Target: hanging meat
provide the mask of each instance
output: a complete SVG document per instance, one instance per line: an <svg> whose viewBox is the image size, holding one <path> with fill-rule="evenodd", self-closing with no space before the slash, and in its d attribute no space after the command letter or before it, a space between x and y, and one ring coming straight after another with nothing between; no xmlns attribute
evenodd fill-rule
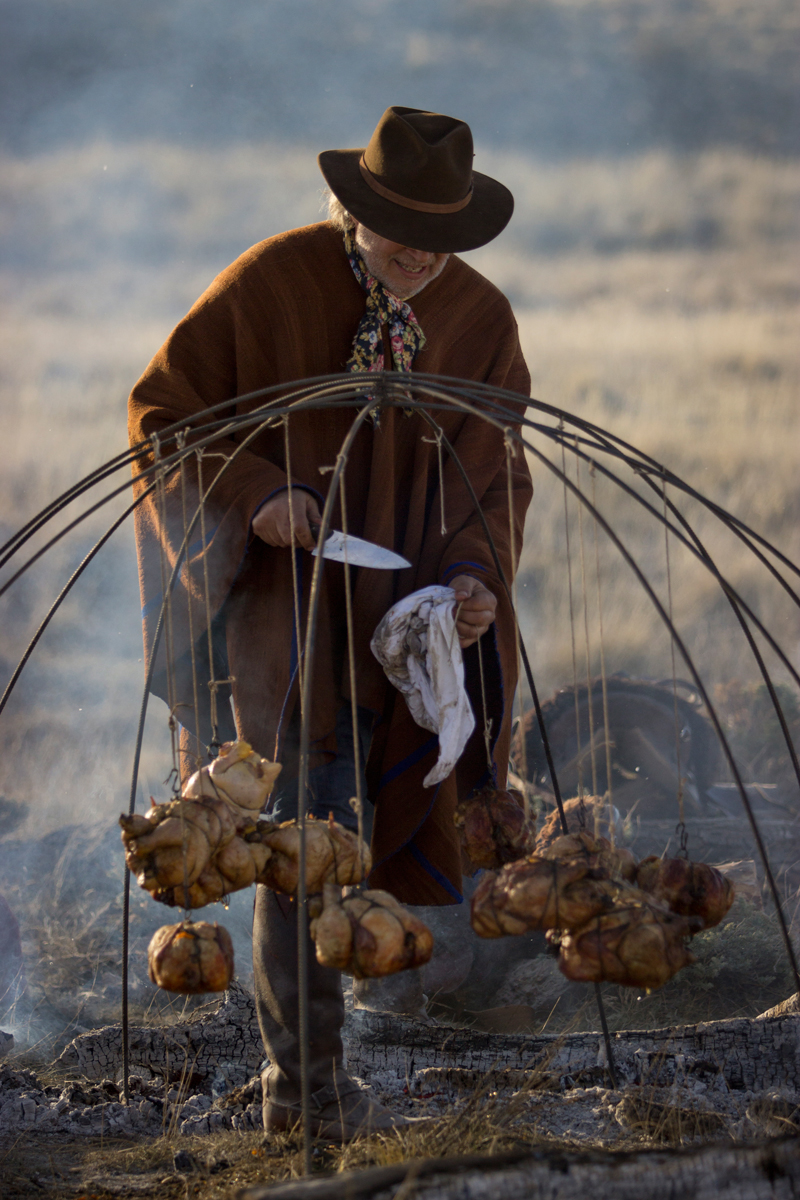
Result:
<svg viewBox="0 0 800 1200"><path fill-rule="evenodd" d="M605 837L609 837L609 804L600 797L586 794L582 799L576 796L562 801L568 833L579 833L583 831L594 831L596 818L598 823L598 833ZM536 840L535 853L543 854L549 845L565 833L559 810L555 808L550 812L539 831ZM619 814L614 808L615 829Z"/></svg>
<svg viewBox="0 0 800 1200"><path fill-rule="evenodd" d="M229 934L223 927L215 923L186 921L176 925L161 927L153 936L148 948L148 967L151 981L166 990L183 994L198 994L220 992L228 988L233 977L234 965L233 945Z"/></svg>
<svg viewBox="0 0 800 1200"><path fill-rule="evenodd" d="M310 815L305 821L306 887L308 894L321 892L325 883L334 883L344 886L361 883L371 869L371 855L363 842L360 847L357 835L335 822L331 816L326 820L317 820ZM299 875L300 830L297 821L288 821L270 828L260 839L271 853L259 875L258 881L277 891L292 895L296 893Z"/></svg>
<svg viewBox="0 0 800 1200"><path fill-rule="evenodd" d="M625 847L612 846L607 838L597 837L586 831L565 834L552 840L543 850L537 849L537 853L548 859L566 862L571 861L581 862L590 870L604 877L631 882L635 880L637 866L635 856Z"/></svg>
<svg viewBox="0 0 800 1200"><path fill-rule="evenodd" d="M555 859L531 858L526 860L508 864L496 873L487 872L481 879L471 901L471 922L474 930L480 937L491 938L521 934L532 930L567 929L584 923L595 914L612 908L618 891L618 885L595 876L586 863L575 859L563 862Z"/></svg>
<svg viewBox="0 0 800 1200"><path fill-rule="evenodd" d="M316 945L316 956L321 965L334 967L359 979L384 976L424 965L432 956L433 938L429 929L387 892L380 890L365 890L342 899L341 889L334 885L325 884L322 910L311 920L310 931Z"/></svg>
<svg viewBox="0 0 800 1200"><path fill-rule="evenodd" d="M650 856L639 863L637 870L637 882L639 887L678 914L698 917L706 928L716 926L728 912L735 897L735 885L719 870L705 863L696 863L683 858L671 859Z"/></svg>
<svg viewBox="0 0 800 1200"><path fill-rule="evenodd" d="M249 849L243 841L256 830L256 820L282 767L256 754L247 742L224 743L218 758L194 774L186 783L181 797L160 805L153 804L147 814L121 815L120 822L127 865L142 887L164 903L200 907L253 883L270 852L259 848Z"/></svg>
<svg viewBox="0 0 800 1200"><path fill-rule="evenodd" d="M460 833L463 871L472 876L478 869L496 869L507 863L523 858L532 851L535 834L535 825L525 814L523 797L518 791L498 789L492 785L488 785L475 795L459 803L454 814L454 822Z"/></svg>
<svg viewBox="0 0 800 1200"><path fill-rule="evenodd" d="M607 981L626 986L653 989L662 986L679 970L695 961L685 944L687 938L700 928L700 918L680 916L653 902L645 895L632 888L625 890L627 898L620 897L612 911L598 915L560 937L559 968L569 980L595 982Z"/></svg>
<svg viewBox="0 0 800 1200"><path fill-rule="evenodd" d="M191 776L182 789L182 796L187 799L226 799L237 811L237 817L254 820L262 810L281 769L281 764L271 762L257 754L246 741L227 742L222 746L218 757Z"/></svg>
<svg viewBox="0 0 800 1200"><path fill-rule="evenodd" d="M246 742L226 743L219 758L193 775L184 786L182 797L160 805L154 804L147 813L120 816L126 863L142 888L164 904L199 908L258 882L293 895L297 885L299 833L295 822L277 823L257 819L281 767L255 754ZM368 852L359 853L357 837L333 822L306 819L307 846L306 873L308 892L319 891L327 878L335 878L340 884L358 883L370 867Z"/></svg>

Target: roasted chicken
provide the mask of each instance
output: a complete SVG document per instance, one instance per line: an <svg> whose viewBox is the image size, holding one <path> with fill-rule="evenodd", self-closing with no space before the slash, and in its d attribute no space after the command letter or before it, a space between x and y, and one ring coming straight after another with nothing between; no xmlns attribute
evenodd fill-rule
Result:
<svg viewBox="0 0 800 1200"><path fill-rule="evenodd" d="M482 937L491 938L543 929L560 945L559 965L569 980L598 982L605 980L630 987L657 988L694 959L685 942L701 928L716 925L730 908L735 892L732 882L714 867L681 859L646 858L638 866L631 852L580 826L580 801L573 799L565 804L570 832L563 834L557 814L552 813L536 841L536 854L484 874L471 900L472 928ZM593 824L592 807L600 802L591 796L585 800L587 825Z"/></svg>
<svg viewBox="0 0 800 1200"><path fill-rule="evenodd" d="M636 877L636 859L630 851L623 847L612 847L609 841L603 837L595 838L593 834L584 831L566 834L551 841L543 851L539 851L544 858L566 862L581 862L590 870L608 878L633 882Z"/></svg>
<svg viewBox="0 0 800 1200"><path fill-rule="evenodd" d="M532 858L509 864L496 873L487 872L480 881L471 901L471 925L479 936L489 938L520 934L533 930L565 929L584 924L591 916L612 908L617 891L616 885L607 880L596 878L586 864L576 859L562 862L555 859Z"/></svg>
<svg viewBox="0 0 800 1200"><path fill-rule="evenodd" d="M281 767L255 754L246 742L226 743L218 759L188 779L181 797L160 805L154 804L147 813L119 817L127 865L141 886L164 904L200 908L258 881L293 895L298 884L299 832L296 822L277 823L257 819ZM367 850L359 853L357 837L333 822L306 818L306 875L308 892L320 891L325 880L334 879L341 884L358 883L371 866Z"/></svg>
<svg viewBox="0 0 800 1200"><path fill-rule="evenodd" d="M368 848L362 844L360 848L357 835L341 826L330 817L327 821L308 817L305 822L306 888L308 894L321 892L325 883L333 883L343 886L360 883L371 870L371 859ZM299 875L299 846L300 830L297 822L289 821L273 827L260 839L271 853L258 877L258 881L277 891L292 895L296 893Z"/></svg>
<svg viewBox="0 0 800 1200"><path fill-rule="evenodd" d="M684 859L669 859L650 856L639 863L637 870L637 882L639 887L680 915L698 917L706 928L716 926L728 912L735 897L735 885L719 870L705 863L697 863Z"/></svg>
<svg viewBox="0 0 800 1200"><path fill-rule="evenodd" d="M680 916L655 903L637 889L627 888L612 911L595 916L584 924L569 931L560 938L559 967L566 977L574 981L611 982L626 986L652 989L660 987L679 970L695 961L685 944L686 939L701 927L699 918Z"/></svg>
<svg viewBox="0 0 800 1200"><path fill-rule="evenodd" d="M472 876L478 869L496 869L507 863L523 858L532 851L535 834L534 824L525 815L523 798L517 791L497 789L489 784L475 795L459 803L454 814L454 822L460 833L463 871Z"/></svg>
<svg viewBox="0 0 800 1200"><path fill-rule="evenodd" d="M121 815L120 822L127 865L142 887L163 903L200 907L253 883L270 854L256 839L253 845L246 844L256 831L256 820L282 767L258 756L245 741L224 744L217 759L194 774L184 786L182 796L159 806L154 802L147 814Z"/></svg>
<svg viewBox="0 0 800 1200"><path fill-rule="evenodd" d="M323 893L322 910L311 920L310 933L316 944L316 957L322 965L336 968L359 979L390 975L403 970L421 966L430 960L433 949L433 938L429 929L387 892L380 890L365 890L342 899L341 888L326 883Z"/></svg>
<svg viewBox="0 0 800 1200"><path fill-rule="evenodd" d="M605 837L609 836L609 805L600 796L586 795L582 798L574 797L562 801L568 833L594 832L596 815L599 823L599 834ZM539 855L543 854L552 842L564 835L564 830L558 809L553 809L546 818L537 836L534 852Z"/></svg>
<svg viewBox="0 0 800 1200"><path fill-rule="evenodd" d="M148 948L148 966L151 981L166 990L184 994L218 993L227 989L233 976L234 966L233 945L229 934L223 927L215 923L186 921L176 925L161 927L153 936Z"/></svg>

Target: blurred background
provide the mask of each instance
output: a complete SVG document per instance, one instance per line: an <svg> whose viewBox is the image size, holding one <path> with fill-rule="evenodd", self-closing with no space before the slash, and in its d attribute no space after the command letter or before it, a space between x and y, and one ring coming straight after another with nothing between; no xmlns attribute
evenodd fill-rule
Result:
<svg viewBox="0 0 800 1200"><path fill-rule="evenodd" d="M200 0L3 0L0 4L0 286L0 402L4 445L0 529L5 538L68 485L124 447L126 394L166 335L216 273L255 241L320 218L322 183L314 158L321 148L363 145L390 103L435 109L469 120L476 136L476 167L507 182L518 202L512 224L497 242L467 257L513 300L536 397L595 421L656 457L798 559L800 526L798 354L800 133L797 75L800 11L791 0L408 0L400 7L385 0L234 0L222 5ZM0 887L21 897L59 862L59 897L81 888L113 908L123 863L104 848L125 795L142 680L138 589L131 531L126 525L94 563L39 645L5 713L0 779ZM573 681L571 634L566 598L567 567L574 575L576 611L584 621L578 563L566 559L563 489L537 464L520 586L524 628L542 696ZM753 660L710 577L675 548L671 562L674 616L712 686L728 697L729 728L740 722L748 762L775 728L752 728L742 716L757 679ZM603 594L603 645L607 670L656 680L671 675L671 646L648 601L602 537L595 553ZM123 503L124 496L46 555L0 601L0 671L6 680L58 589ZM698 510L686 511L725 569L800 666L798 612L753 558ZM667 599L663 534L600 479L596 503L625 535L660 595ZM164 707L155 702L148 723L142 792L163 798L168 762ZM590 674L600 670L599 614L594 579L586 587ZM28 853L43 833L50 838L49 858ZM787 710L798 729L797 696L786 688ZM577 513L570 511L572 557L578 554ZM586 554L595 563L594 530L586 524ZM108 987L113 990L117 952L110 948Z"/></svg>

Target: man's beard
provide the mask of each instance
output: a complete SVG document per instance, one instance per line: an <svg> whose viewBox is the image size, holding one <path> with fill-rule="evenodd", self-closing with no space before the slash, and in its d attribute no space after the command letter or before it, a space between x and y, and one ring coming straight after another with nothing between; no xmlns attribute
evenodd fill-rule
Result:
<svg viewBox="0 0 800 1200"><path fill-rule="evenodd" d="M407 300L417 295L431 282L441 274L449 258L449 254L437 255L424 280L415 286L413 281L404 282L400 287L389 279L388 272L389 261L392 256L387 256L376 244L376 235L359 223L355 232L355 242L370 273L386 288L401 300Z"/></svg>

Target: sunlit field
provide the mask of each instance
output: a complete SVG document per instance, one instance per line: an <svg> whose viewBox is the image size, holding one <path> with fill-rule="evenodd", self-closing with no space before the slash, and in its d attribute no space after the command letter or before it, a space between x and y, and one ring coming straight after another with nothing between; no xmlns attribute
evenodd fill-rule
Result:
<svg viewBox="0 0 800 1200"><path fill-rule="evenodd" d="M797 558L800 503L795 464L800 435L797 342L800 294L795 271L800 170L795 164L721 152L677 157L663 153L545 166L518 156L485 156L483 166L509 181L517 197L517 215L502 239L468 258L513 299L536 398L601 425L659 460ZM76 479L124 447L126 393L162 339L219 269L259 238L320 217L321 191L311 152L262 145L205 153L152 142L116 148L101 144L3 163L4 312L0 346L5 462L0 518L9 532ZM37 803L36 822L59 822L90 796L93 811L113 814L123 793L141 680L137 583L130 530L118 533L44 637L6 713L6 746L37 752L4 757L1 786L8 796ZM590 631L590 669L600 670L596 566L599 562L605 667L659 679L671 673L670 642L651 606L602 535L595 558L593 522L584 520L586 613L580 579L580 531L574 501L570 501L571 555L566 555L563 489L540 464L532 462L535 486L519 583L523 623L542 694L573 680L567 581L571 569L580 672L585 673L584 615ZM732 626L726 602L709 575L673 543L670 552L673 613L711 683L754 676L751 656ZM124 502L124 494L39 564L3 599L2 660L9 672L61 582ZM739 544L694 507L686 509L725 573L746 593L796 662L800 640L796 613ZM666 601L666 548L661 530L598 476L595 497ZM154 789L163 753L163 713L156 703L152 720ZM95 748L82 758L81 781L75 777L76 745ZM69 760L69 787L53 786ZM533 439L545 455L554 453L546 439Z"/></svg>

